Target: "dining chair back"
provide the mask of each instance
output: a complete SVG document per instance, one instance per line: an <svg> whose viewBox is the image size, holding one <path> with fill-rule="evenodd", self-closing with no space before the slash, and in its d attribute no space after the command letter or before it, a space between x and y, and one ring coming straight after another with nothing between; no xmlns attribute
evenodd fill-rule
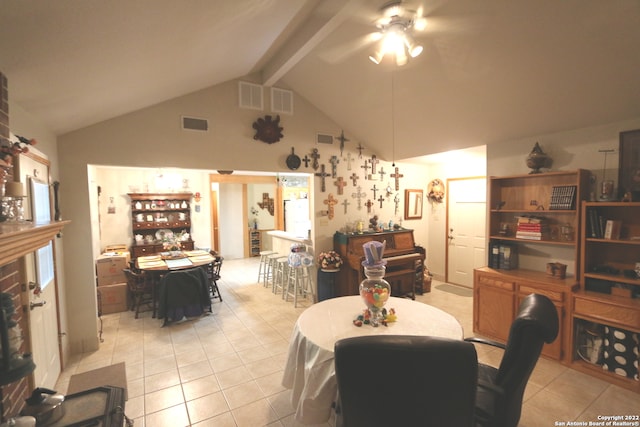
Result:
<svg viewBox="0 0 640 427"><path fill-rule="evenodd" d="M211 312L211 301L209 297L209 281L206 273L201 267L193 267L193 268L169 271L160 281L158 293L158 317L164 319L163 326L172 321L182 320L185 317L194 317L202 315L207 307Z"/></svg>
<svg viewBox="0 0 640 427"><path fill-rule="evenodd" d="M530 294L522 300L516 317L511 326L506 345L490 340L472 337L465 339L465 341L485 344L505 349L499 368L478 364L479 375L476 413L478 424L482 426L501 427L517 427L520 418L524 391L545 343L551 343L556 339L559 329L559 320L557 310L550 298L540 294Z"/></svg>
<svg viewBox="0 0 640 427"><path fill-rule="evenodd" d="M154 310L154 278L146 273L141 271L137 272L130 269L123 269L127 282L127 286L131 302L130 310L135 311L135 318L138 318L141 307L147 306L148 309L144 311Z"/></svg>
<svg viewBox="0 0 640 427"><path fill-rule="evenodd" d="M461 340L424 336L384 335L370 335L342 339L335 343L335 369L339 395L336 412L336 425L348 427L379 427L397 426L410 427L414 426L429 427L470 427L474 425L474 413L477 378L477 354L474 346Z"/></svg>
<svg viewBox="0 0 640 427"><path fill-rule="evenodd" d="M224 257L218 255L214 255L214 261L206 266L206 270L208 278L209 286L209 295L211 300L218 298L221 303L222 301L222 297L219 288L218 284L218 280L220 280L221 276L220 274L222 265L224 260Z"/></svg>

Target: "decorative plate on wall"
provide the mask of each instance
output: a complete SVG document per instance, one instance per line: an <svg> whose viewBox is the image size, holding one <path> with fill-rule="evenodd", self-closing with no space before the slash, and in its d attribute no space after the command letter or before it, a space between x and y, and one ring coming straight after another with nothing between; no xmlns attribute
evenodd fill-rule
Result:
<svg viewBox="0 0 640 427"><path fill-rule="evenodd" d="M271 144L279 141L283 136L282 132L283 128L279 126L280 116L276 116L275 120L272 120L272 116L267 115L263 118L259 118L253 123L253 127L256 131L254 139L262 141L266 143Z"/></svg>

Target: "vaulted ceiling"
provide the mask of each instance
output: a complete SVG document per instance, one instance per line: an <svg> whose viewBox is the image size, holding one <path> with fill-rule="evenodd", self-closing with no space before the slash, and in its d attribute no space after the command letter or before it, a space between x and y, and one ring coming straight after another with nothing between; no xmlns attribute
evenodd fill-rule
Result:
<svg viewBox="0 0 640 427"><path fill-rule="evenodd" d="M0 0L0 68L9 78L11 100L46 123L58 135L213 85L252 74L260 76L264 85L290 88L331 117L351 139L359 140L387 159L400 159L640 117L640 3L636 0L547 0L525 1L499 0L417 0L404 3L427 16L427 29L416 37L425 46L424 53L401 68L388 61L376 66L367 59L375 46L361 42L375 29L373 22L385 0L111 0L107 2L96 0Z"/></svg>

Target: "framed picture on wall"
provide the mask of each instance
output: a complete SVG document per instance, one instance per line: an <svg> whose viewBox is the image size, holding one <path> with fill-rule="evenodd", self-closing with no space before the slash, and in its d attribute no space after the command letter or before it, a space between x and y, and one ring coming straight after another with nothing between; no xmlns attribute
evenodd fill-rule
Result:
<svg viewBox="0 0 640 427"><path fill-rule="evenodd" d="M633 201L640 201L640 129L636 130L620 132L619 153L619 169L618 184L620 197L630 198Z"/></svg>
<svg viewBox="0 0 640 427"><path fill-rule="evenodd" d="M423 190L419 189L405 189L405 214L404 216L405 220L410 219L422 219L423 195Z"/></svg>

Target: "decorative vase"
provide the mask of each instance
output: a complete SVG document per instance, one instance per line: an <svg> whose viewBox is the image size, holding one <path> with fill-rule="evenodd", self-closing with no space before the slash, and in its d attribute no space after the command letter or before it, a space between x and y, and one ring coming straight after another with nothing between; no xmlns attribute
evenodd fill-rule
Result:
<svg viewBox="0 0 640 427"><path fill-rule="evenodd" d="M362 281L359 287L361 297L370 313L370 317L369 321L372 326L378 326L383 319L382 310L390 296L391 292L391 288L388 282L383 278L386 270L385 265L377 265L375 266L364 266L364 272L367 278Z"/></svg>
<svg viewBox="0 0 640 427"><path fill-rule="evenodd" d="M541 173L540 169L545 166L550 159L548 155L543 152L538 142L536 142L534 147L526 159L526 166L533 170L529 174L534 174Z"/></svg>

